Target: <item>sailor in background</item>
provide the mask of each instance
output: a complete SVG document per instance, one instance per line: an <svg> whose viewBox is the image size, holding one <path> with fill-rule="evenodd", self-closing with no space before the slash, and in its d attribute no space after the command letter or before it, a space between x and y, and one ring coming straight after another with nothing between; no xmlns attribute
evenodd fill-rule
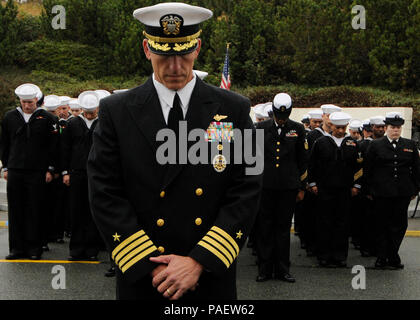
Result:
<svg viewBox="0 0 420 320"><path fill-rule="evenodd" d="M321 267L345 267L348 254L349 218L350 198L357 195L360 189L359 180L362 175L362 166L358 144L350 137L346 135L347 126L351 118L348 114L341 112L335 112L330 115L331 127L331 133L318 139L315 143L311 152L309 167L309 185L312 191L318 198L320 206L318 212L319 216L318 227L318 258Z"/></svg>
<svg viewBox="0 0 420 320"><path fill-rule="evenodd" d="M81 114L82 110L78 101L78 99L71 99L69 103L70 111L74 118Z"/></svg>
<svg viewBox="0 0 420 320"><path fill-rule="evenodd" d="M10 260L30 257L29 258L35 260L40 259L42 254L43 230L41 226L45 193L45 183L51 183L56 165L56 153L58 134L54 118L46 111L37 105L40 88L33 84L24 84L14 90L20 101L20 106L6 113L2 122L0 145L1 160L3 165L4 177L7 181L7 193L9 213L9 248L10 254L5 258Z"/></svg>
<svg viewBox="0 0 420 320"><path fill-rule="evenodd" d="M257 216L257 228L256 237L258 260L258 271L257 282L265 281L273 277L288 282L295 282L295 278L289 273L290 263L290 232L293 214L295 210L296 201L303 201L307 178L307 145L305 141L306 134L303 125L289 119L292 109L292 101L290 96L284 92L275 96L272 106L274 118L269 120L257 123L255 128L264 130L264 163L263 186L260 210Z"/></svg>
<svg viewBox="0 0 420 320"><path fill-rule="evenodd" d="M366 221L364 215L363 204L363 200L361 192L357 193L359 194L352 198L350 212L350 230L351 242L354 246L359 251L363 229L363 225ZM360 143L362 140L362 131L363 125L361 121L356 119L350 121L348 128L350 136L360 147ZM358 161L362 161L363 157L361 153Z"/></svg>
<svg viewBox="0 0 420 320"><path fill-rule="evenodd" d="M402 269L404 266L398 253L401 244L407 229L407 213L410 200L416 197L420 189L420 165L419 154L414 141L400 137L404 120L401 114L397 112L389 112L385 117L386 136L372 141L369 146L367 152L365 170L367 189L367 194L374 199L374 208L376 224L378 225L376 237L377 253L376 268Z"/></svg>
<svg viewBox="0 0 420 320"><path fill-rule="evenodd" d="M61 142L61 164L63 179L63 184L69 187L71 222L71 236L69 248L70 252L69 261L82 260L96 261L100 245L100 237L96 227L93 221L88 200L88 185L86 168L87 164L87 160L92 143L92 133L96 126L100 98L98 93L94 91L85 91L79 95L78 100L83 111L81 115L70 120L67 127L63 132Z"/></svg>
<svg viewBox="0 0 420 320"><path fill-rule="evenodd" d="M372 138L371 136L373 135L372 128L370 123L370 119L366 119L362 121L362 136L363 140L368 140L368 139L372 140Z"/></svg>
<svg viewBox="0 0 420 320"><path fill-rule="evenodd" d="M305 131L309 132L311 131L310 126L309 114L306 114L302 117L301 122L304 125Z"/></svg>

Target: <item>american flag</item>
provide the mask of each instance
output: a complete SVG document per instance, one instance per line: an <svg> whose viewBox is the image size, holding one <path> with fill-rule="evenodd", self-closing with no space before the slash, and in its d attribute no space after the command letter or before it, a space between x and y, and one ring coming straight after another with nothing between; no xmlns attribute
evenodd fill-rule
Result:
<svg viewBox="0 0 420 320"><path fill-rule="evenodd" d="M229 49L229 45L228 43L226 51L226 55L224 65L222 74L222 78L220 88L227 89L225 90L230 90L231 84L229 70L229 55L228 51Z"/></svg>

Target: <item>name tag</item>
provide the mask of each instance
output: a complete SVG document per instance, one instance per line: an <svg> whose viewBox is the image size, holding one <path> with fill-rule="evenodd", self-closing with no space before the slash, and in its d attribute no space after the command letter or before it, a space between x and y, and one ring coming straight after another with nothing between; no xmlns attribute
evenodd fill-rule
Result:
<svg viewBox="0 0 420 320"><path fill-rule="evenodd" d="M233 139L234 138L233 123L231 122L211 122L208 128L207 129L205 139L208 142L221 142L226 141L230 143Z"/></svg>

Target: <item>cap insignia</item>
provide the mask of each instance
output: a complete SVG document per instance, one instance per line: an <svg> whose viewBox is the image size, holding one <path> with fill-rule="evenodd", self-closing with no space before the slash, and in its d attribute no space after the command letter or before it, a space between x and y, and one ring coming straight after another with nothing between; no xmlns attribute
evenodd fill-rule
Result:
<svg viewBox="0 0 420 320"><path fill-rule="evenodd" d="M167 35L178 35L180 32L181 27L183 24L183 19L181 16L173 14L169 14L161 18L160 23L163 29L164 34Z"/></svg>

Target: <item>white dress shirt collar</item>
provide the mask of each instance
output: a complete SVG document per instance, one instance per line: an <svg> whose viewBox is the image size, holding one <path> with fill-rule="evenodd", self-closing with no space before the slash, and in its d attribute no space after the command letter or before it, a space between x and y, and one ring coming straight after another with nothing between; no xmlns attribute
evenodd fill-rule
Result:
<svg viewBox="0 0 420 320"><path fill-rule="evenodd" d="M183 112L184 118L185 118L196 82L196 76L193 72L193 79L187 83L185 87L177 91L171 90L166 87L161 83L157 81L153 73L152 79L153 77L153 83L156 89L158 95L165 121L167 124L170 109L172 108L173 103L175 95L177 92L180 99L181 105Z"/></svg>

